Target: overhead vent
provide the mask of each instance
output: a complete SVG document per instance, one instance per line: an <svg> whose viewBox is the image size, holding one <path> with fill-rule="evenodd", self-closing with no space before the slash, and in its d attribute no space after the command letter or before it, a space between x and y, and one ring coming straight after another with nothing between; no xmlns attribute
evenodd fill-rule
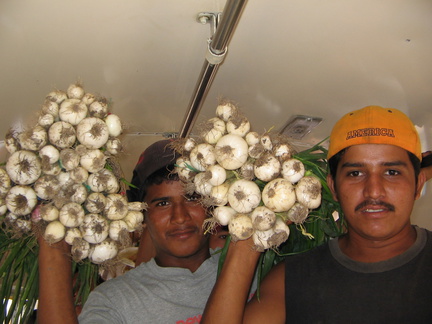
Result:
<svg viewBox="0 0 432 324"><path fill-rule="evenodd" d="M280 133L297 140L301 140L304 136L308 134L317 126L321 123L323 119L319 117L314 117L302 115L296 115L291 117L288 121L283 127Z"/></svg>

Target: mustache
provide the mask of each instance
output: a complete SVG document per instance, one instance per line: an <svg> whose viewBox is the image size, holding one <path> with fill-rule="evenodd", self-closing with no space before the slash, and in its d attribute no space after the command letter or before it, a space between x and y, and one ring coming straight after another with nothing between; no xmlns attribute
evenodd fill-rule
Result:
<svg viewBox="0 0 432 324"><path fill-rule="evenodd" d="M378 200L366 200L361 203L355 208L355 211L357 211L368 206L380 206L385 208L389 210L390 211L395 211L395 209L394 205Z"/></svg>

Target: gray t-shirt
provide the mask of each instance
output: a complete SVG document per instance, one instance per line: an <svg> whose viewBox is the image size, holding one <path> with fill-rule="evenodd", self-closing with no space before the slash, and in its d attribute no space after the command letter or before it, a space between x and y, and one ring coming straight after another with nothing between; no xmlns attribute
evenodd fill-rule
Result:
<svg viewBox="0 0 432 324"><path fill-rule="evenodd" d="M121 276L110 280L97 287L90 295L79 318L79 322L95 324L100 323L159 323L174 324L199 323L207 300L216 281L219 255L218 253L205 261L198 270L193 273L188 269L167 267L159 267L153 259L143 264Z"/></svg>

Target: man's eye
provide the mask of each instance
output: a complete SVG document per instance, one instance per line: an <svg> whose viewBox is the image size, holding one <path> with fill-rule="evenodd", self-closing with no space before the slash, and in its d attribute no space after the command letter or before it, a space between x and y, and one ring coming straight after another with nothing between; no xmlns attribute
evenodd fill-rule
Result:
<svg viewBox="0 0 432 324"><path fill-rule="evenodd" d="M388 170L386 173L391 176L399 175L400 173L399 171L395 170Z"/></svg>
<svg viewBox="0 0 432 324"><path fill-rule="evenodd" d="M166 201L161 201L157 203L156 206L165 206L169 203Z"/></svg>
<svg viewBox="0 0 432 324"><path fill-rule="evenodd" d="M361 172L359 171L350 171L348 174L348 176L355 177L359 177L357 176L361 175Z"/></svg>
<svg viewBox="0 0 432 324"><path fill-rule="evenodd" d="M198 195L187 195L185 198L189 201L195 201L199 200L200 196Z"/></svg>

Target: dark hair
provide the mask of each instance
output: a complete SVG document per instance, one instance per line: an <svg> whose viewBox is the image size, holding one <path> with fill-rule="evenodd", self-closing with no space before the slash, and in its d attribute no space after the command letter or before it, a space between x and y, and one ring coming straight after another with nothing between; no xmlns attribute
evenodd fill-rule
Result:
<svg viewBox="0 0 432 324"><path fill-rule="evenodd" d="M173 165L169 165L167 166L162 168L154 172L146 178L144 182L140 188L139 189L139 195L140 201L143 201L149 187L153 185L158 185L166 181L179 181L179 179L178 174L173 172L175 166Z"/></svg>
<svg viewBox="0 0 432 324"><path fill-rule="evenodd" d="M333 179L335 179L336 178L337 168L340 161L342 157L345 153L347 149L348 148L345 148L333 156L328 160L328 164L329 172ZM408 151L406 151L413 166L415 174L415 178L416 184L417 186L418 178L421 168L421 163L417 156L414 154Z"/></svg>

